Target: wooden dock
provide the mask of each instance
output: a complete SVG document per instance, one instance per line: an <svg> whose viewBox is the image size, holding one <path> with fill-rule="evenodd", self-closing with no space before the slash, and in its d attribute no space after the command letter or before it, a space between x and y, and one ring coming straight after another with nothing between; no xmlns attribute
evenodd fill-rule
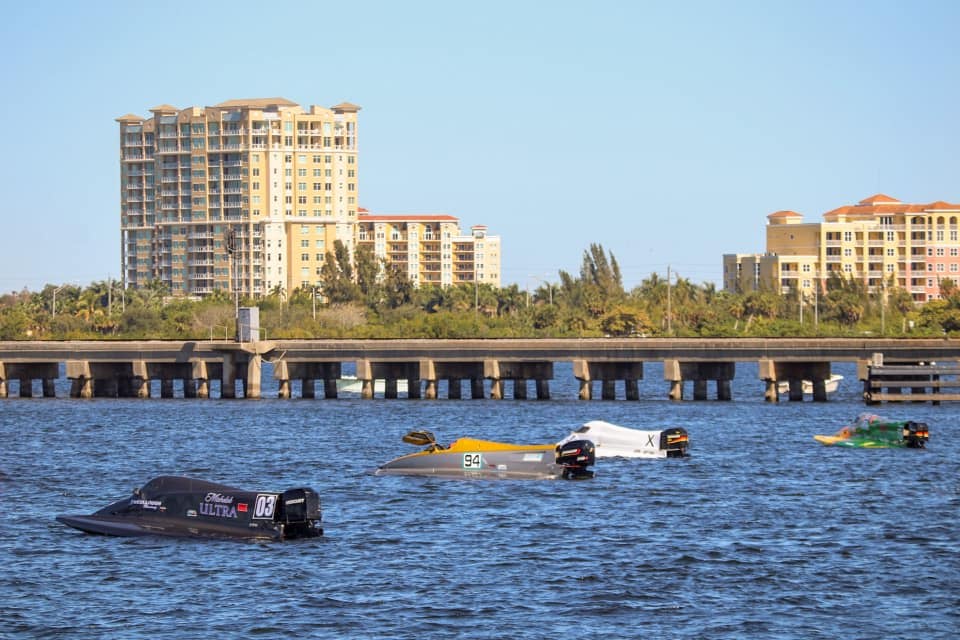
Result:
<svg viewBox="0 0 960 640"><path fill-rule="evenodd" d="M932 363L908 364L894 364L884 365L882 362L868 365L867 377L864 381L864 399L867 404L878 404L884 402L931 402L935 404L960 401L960 364L954 362L942 364Z"/></svg>

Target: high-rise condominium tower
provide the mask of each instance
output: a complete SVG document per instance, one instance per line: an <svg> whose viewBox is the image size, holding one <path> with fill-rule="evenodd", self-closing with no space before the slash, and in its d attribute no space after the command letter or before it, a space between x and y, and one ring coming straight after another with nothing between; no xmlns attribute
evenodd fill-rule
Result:
<svg viewBox="0 0 960 640"><path fill-rule="evenodd" d="M357 114L361 107L345 102L329 108L311 106L306 109L284 98L230 100L210 107L176 108L165 104L151 109L151 117L128 115L117 118L120 126L122 271L125 285L140 288L155 280L167 286L174 295L202 296L217 290L253 296L318 284L324 257L337 239L353 249L358 207Z"/></svg>

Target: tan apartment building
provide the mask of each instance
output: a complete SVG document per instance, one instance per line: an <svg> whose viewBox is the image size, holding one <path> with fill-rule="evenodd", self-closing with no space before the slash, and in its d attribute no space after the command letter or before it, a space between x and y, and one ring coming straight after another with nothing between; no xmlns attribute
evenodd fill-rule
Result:
<svg viewBox="0 0 960 640"><path fill-rule="evenodd" d="M939 201L927 204L907 204L880 193L853 205L843 206L825 213L822 222L804 224L802 215L793 211L778 211L767 216L765 254L728 254L723 256L725 291L769 290L784 293L795 291L810 295L818 285L821 291L831 273L861 279L869 291L876 291L890 282L911 293L915 301L923 302L940 297L939 284L945 277L960 283L960 226L960 205Z"/></svg>
<svg viewBox="0 0 960 640"><path fill-rule="evenodd" d="M371 247L375 256L402 268L415 286L434 285L444 287L457 284L478 282L500 287L500 237L488 235L486 226L478 225L471 227L469 234L462 234L458 218L447 215L425 214L373 214L360 208L357 223L357 244Z"/></svg>
<svg viewBox="0 0 960 640"><path fill-rule="evenodd" d="M324 253L339 239L353 249L359 198L357 106L346 102L327 108L316 106L304 107L283 98L230 100L213 106L179 109L165 104L151 109L148 118L130 114L117 118L120 128L121 190L121 251L124 285L141 288L154 279L168 286L174 295L200 296L222 290L257 296L279 289L286 291L317 283Z"/></svg>

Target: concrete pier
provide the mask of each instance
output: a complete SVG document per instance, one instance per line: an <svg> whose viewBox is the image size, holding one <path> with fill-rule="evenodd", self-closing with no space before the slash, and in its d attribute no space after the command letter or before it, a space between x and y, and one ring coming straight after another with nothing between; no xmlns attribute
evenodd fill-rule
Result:
<svg viewBox="0 0 960 640"><path fill-rule="evenodd" d="M715 384L717 400L728 401L732 400L731 382L735 376L735 362L683 362L672 359L664 360L664 379L670 383L670 388L668 394L669 400L680 401L684 399L684 381L692 381L694 401L708 400L708 382L713 381Z"/></svg>
<svg viewBox="0 0 960 640"><path fill-rule="evenodd" d="M788 400L793 401L802 401L804 397L803 381L811 381L812 399L817 402L827 402L826 382L831 376L830 362L792 361L776 361L762 358L759 362L758 377L765 382L764 399L769 402L778 402L780 398L779 381L788 381Z"/></svg>

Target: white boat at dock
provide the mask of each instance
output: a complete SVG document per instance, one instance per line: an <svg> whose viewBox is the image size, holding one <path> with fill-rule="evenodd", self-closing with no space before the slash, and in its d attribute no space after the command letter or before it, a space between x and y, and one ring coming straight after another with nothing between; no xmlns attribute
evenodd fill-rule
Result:
<svg viewBox="0 0 960 640"><path fill-rule="evenodd" d="M837 374L833 374L825 382L826 393L833 393L837 391L844 376ZM802 380L802 389L804 394L813 394L813 384L811 380ZM785 380L780 380L777 385L779 393L789 393L789 381Z"/></svg>
<svg viewBox="0 0 960 640"><path fill-rule="evenodd" d="M337 382L337 386L338 392L354 393L358 394L362 393L363 381L351 375L343 375ZM385 380L381 379L374 380L374 394L382 394L385 392ZM397 379L397 393L408 393L408 381L405 379Z"/></svg>

